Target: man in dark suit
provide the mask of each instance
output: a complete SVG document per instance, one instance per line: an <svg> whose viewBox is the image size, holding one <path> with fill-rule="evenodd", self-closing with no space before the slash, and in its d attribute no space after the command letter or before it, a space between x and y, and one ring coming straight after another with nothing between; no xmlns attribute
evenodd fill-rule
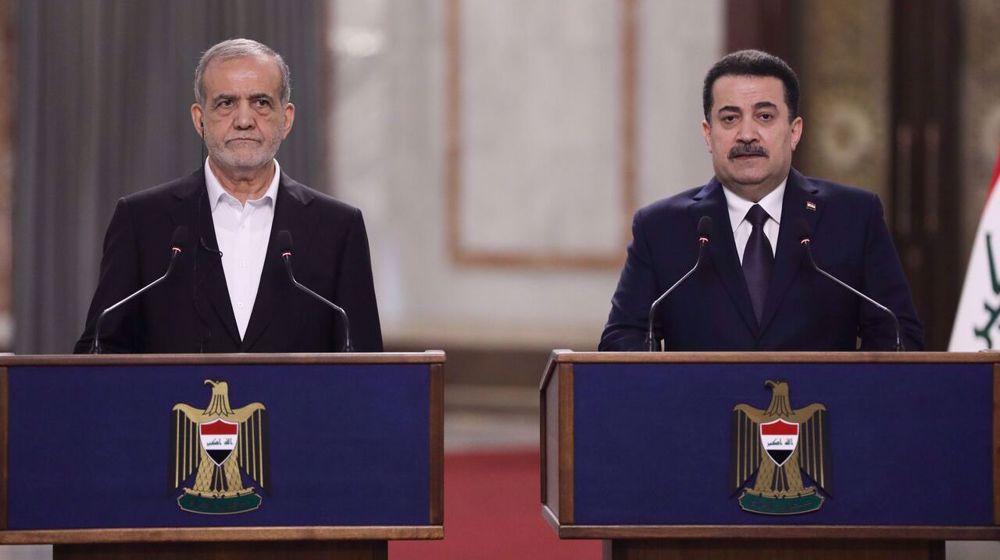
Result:
<svg viewBox="0 0 1000 560"><path fill-rule="evenodd" d="M191 108L192 121L209 152L204 167L188 176L120 199L106 234L99 282L76 353L91 351L96 320L101 311L165 273L170 259L172 242L180 241L182 251L168 280L105 318L101 325L100 343L105 352L320 352L341 350L344 339L344 322L326 306L291 286L276 241L279 231L288 230L293 241L296 280L342 307L349 317L354 351L382 351L382 342L366 230L359 210L300 184L282 173L274 155L294 122L288 67L279 55L265 45L247 39L233 39L215 45L204 54L195 73L195 103ZM188 232L179 240L172 239L180 225Z"/></svg>
<svg viewBox="0 0 1000 560"><path fill-rule="evenodd" d="M665 300L654 318L657 336L668 350L856 350L894 350L895 328L891 317L812 270L800 240L803 221L811 235L816 264L894 311L900 319L904 349L922 350L923 333L902 268L886 226L879 198L873 193L803 176L791 167L792 154L802 134L803 120L798 114L798 79L783 60L759 51L739 51L722 58L705 78L703 135L712 157L715 176L709 183L639 209L633 220L633 237L600 344L600 350L645 350L649 306L695 264L698 254L698 222L707 215L713 224L703 263L693 275Z"/></svg>

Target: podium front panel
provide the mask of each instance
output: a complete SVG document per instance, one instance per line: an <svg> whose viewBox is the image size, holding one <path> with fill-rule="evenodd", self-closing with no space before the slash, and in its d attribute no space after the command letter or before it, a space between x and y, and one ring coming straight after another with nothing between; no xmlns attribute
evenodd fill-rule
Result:
<svg viewBox="0 0 1000 560"><path fill-rule="evenodd" d="M6 530L11 531L78 529L222 527L416 527L441 526L433 509L440 511L440 483L432 455L440 430L432 405L441 382L430 363L355 363L318 363L290 358L288 363L232 363L255 358L234 358L213 364L210 358L192 363L93 364L83 361L52 365L12 364L6 370L8 394L7 430ZM208 409L213 387L206 380L226 381L232 410L259 403L267 418L247 428L256 435L241 445L266 445L251 478L243 468L242 482L260 496L260 506L240 514L184 511L177 501L194 482L193 473L178 486L174 455L175 405L188 405L195 410Z"/></svg>
<svg viewBox="0 0 1000 560"><path fill-rule="evenodd" d="M998 523L997 404L999 399L995 364L985 359L955 360L880 357L876 361L845 355L825 359L819 356L777 357L691 355L643 360L641 355L623 354L617 363L613 355L557 353L542 386L544 415L558 415L563 422L559 436L544 433L556 429L551 419L543 425L544 446L565 445L573 454L565 460L550 449L543 452L543 462L561 461L559 469L544 465L543 501L558 527L609 528L590 535L614 539L616 527L684 527L687 535L697 535L696 527L819 527L996 528ZM805 488L815 488L822 505L812 511L794 514L752 512L742 507L741 497L755 482L753 476L742 485L732 469L738 454L734 409L740 405L766 411L773 398L766 381L787 382L790 410L824 409L827 463L822 486L802 471ZM556 400L551 392L568 386L572 394Z"/></svg>

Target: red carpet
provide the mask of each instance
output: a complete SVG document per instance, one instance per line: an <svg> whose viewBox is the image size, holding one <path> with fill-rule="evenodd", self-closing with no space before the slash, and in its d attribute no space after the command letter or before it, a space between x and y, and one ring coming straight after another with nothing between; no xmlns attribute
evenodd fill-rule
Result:
<svg viewBox="0 0 1000 560"><path fill-rule="evenodd" d="M445 539L440 541L401 541L389 542L389 560L491 560L532 559L599 560L601 556L601 541L559 540L541 514L540 503L539 458L537 448L527 451L445 454Z"/></svg>

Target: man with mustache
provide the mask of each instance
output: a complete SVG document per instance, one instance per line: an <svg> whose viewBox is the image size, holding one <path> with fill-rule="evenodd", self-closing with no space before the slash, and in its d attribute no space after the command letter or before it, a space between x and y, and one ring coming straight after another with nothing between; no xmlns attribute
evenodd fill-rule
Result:
<svg viewBox="0 0 1000 560"><path fill-rule="evenodd" d="M359 210L302 185L283 173L275 157L294 122L295 108L290 101L290 71L281 56L265 45L248 39L234 39L215 44L203 54L195 73L192 123L209 153L203 167L192 174L119 200L106 235L99 282L76 353L89 352L94 345L95 321L103 310L162 275L170 260L172 239L180 226L187 232L175 268L166 281L124 308L112 312L101 322L100 345L104 352L333 352L344 348L345 326L338 314L291 286L278 245L278 233L287 229L293 239L295 279L347 311L354 351L382 351L382 342L365 225Z"/></svg>
<svg viewBox="0 0 1000 560"><path fill-rule="evenodd" d="M717 351L758 350L894 350L897 343L893 318L812 270L800 240L803 231L811 232L811 246L817 265L894 311L900 319L902 346L907 350L923 350L923 330L915 311L909 288L883 216L882 204L873 193L802 175L791 167L792 155L803 133L803 119L798 113L798 78L782 59L760 51L746 50L727 55L710 69L704 81L702 134L712 157L715 176L709 183L641 208L634 216L633 237L600 344L600 350L646 350L650 305L693 266L698 256L698 222L705 216L711 218L712 230L701 266L663 302L653 320L657 338L667 350Z"/></svg>

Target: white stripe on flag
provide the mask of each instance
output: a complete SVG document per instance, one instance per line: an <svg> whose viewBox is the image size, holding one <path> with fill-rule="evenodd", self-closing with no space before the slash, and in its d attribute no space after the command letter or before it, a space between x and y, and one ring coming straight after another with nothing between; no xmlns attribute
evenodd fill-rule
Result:
<svg viewBox="0 0 1000 560"><path fill-rule="evenodd" d="M1000 177L991 188L977 231L948 348L949 351L977 351L989 349L1000 350Z"/></svg>

